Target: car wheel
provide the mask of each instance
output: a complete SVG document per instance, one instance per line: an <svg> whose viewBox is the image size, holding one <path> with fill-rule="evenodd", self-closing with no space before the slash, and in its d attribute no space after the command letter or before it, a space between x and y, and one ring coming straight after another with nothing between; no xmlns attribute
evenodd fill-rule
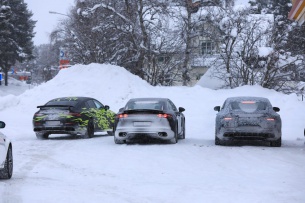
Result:
<svg viewBox="0 0 305 203"><path fill-rule="evenodd" d="M7 153L6 160L5 159L4 169L0 170L0 179L10 179L12 177L13 169L13 161L12 146L9 146Z"/></svg>
<svg viewBox="0 0 305 203"><path fill-rule="evenodd" d="M182 134L180 138L183 139L185 139L185 135L186 131L185 126L185 121L184 119L183 130Z"/></svg>
<svg viewBox="0 0 305 203"><path fill-rule="evenodd" d="M94 125L92 121L93 120L89 120L87 128L85 132L86 133L82 135L82 137L83 139L92 138L94 134Z"/></svg>
<svg viewBox="0 0 305 203"><path fill-rule="evenodd" d="M114 140L115 144L123 144L127 142L124 140L120 140L115 137L114 136Z"/></svg>
<svg viewBox="0 0 305 203"><path fill-rule="evenodd" d="M88 128L87 129L89 138L92 138L94 135L94 125L93 121L90 121L88 125Z"/></svg>
<svg viewBox="0 0 305 203"><path fill-rule="evenodd" d="M178 127L176 123L176 127L174 133L174 139L173 137L170 141L171 144L176 144L178 141Z"/></svg>
<svg viewBox="0 0 305 203"><path fill-rule="evenodd" d="M216 136L215 137L215 145L222 145L222 141Z"/></svg>
<svg viewBox="0 0 305 203"><path fill-rule="evenodd" d="M48 139L49 135L48 133L36 132L36 137L39 139Z"/></svg>
<svg viewBox="0 0 305 203"><path fill-rule="evenodd" d="M274 141L271 141L270 144L271 147L281 147L281 141L282 143L281 136L280 138Z"/></svg>

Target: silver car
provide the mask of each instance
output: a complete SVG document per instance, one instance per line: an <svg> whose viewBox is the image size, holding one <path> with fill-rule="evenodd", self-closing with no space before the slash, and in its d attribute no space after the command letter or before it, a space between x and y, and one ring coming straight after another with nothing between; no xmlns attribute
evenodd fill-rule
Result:
<svg viewBox="0 0 305 203"><path fill-rule="evenodd" d="M281 110L277 107L272 107L271 103L267 98L257 97L232 97L226 99L222 107L218 106L214 107L214 110L219 112L216 117L215 142L216 145L223 145L227 144L231 140L262 140L270 142L270 145L274 147L281 147L281 138L282 134L281 129L281 119L278 113Z"/></svg>
<svg viewBox="0 0 305 203"><path fill-rule="evenodd" d="M12 148L12 144L10 140L2 133L0 131L0 179L9 179L12 177L13 169L13 161ZM1 121L0 122L0 128L4 128L5 127L5 123Z"/></svg>
<svg viewBox="0 0 305 203"><path fill-rule="evenodd" d="M178 139L185 139L185 118L182 112L186 110L182 107L177 108L171 100L166 98L136 98L128 101L124 108L121 108L116 117L114 127L114 140L116 144L122 144L129 140L136 139L141 139L145 137L151 138L155 138L163 140L167 140L173 143L177 143Z"/></svg>

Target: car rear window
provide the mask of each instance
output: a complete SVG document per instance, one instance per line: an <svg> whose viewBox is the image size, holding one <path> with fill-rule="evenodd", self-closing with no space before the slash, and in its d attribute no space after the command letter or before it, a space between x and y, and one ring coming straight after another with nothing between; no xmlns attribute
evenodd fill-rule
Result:
<svg viewBox="0 0 305 203"><path fill-rule="evenodd" d="M258 111L262 111L266 110L267 104L265 102L259 101L235 101L231 103L231 106L232 110L242 111L250 113Z"/></svg>
<svg viewBox="0 0 305 203"><path fill-rule="evenodd" d="M132 101L134 102L129 102L126 106L126 110L130 110L143 109L150 109L159 110L163 110L163 104L158 101Z"/></svg>

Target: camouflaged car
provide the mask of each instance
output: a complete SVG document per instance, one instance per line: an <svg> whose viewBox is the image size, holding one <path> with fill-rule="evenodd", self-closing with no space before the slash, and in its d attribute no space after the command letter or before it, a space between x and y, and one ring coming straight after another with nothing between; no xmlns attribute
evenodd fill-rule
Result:
<svg viewBox="0 0 305 203"><path fill-rule="evenodd" d="M108 105L104 105L96 99L87 97L63 97L54 99L48 102L42 106L37 106L40 110L35 113L33 119L33 129L38 139L47 139L50 134L64 134L79 135L83 138L91 138L95 132L107 131L111 135L115 116L115 113L110 110Z"/></svg>
<svg viewBox="0 0 305 203"><path fill-rule="evenodd" d="M265 141L270 142L270 146L275 147L281 147L281 138L282 134L281 129L281 117L277 112L281 110L277 107L272 107L271 103L267 98L259 97L231 97L226 99L222 107L218 106L214 107L214 110L218 112L216 117L215 142L216 145L226 145L229 141L234 140L261 140Z"/></svg>

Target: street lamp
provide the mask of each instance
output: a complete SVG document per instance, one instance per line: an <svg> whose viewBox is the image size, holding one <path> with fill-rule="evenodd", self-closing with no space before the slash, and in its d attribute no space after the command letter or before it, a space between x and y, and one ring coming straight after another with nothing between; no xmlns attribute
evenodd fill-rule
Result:
<svg viewBox="0 0 305 203"><path fill-rule="evenodd" d="M49 11L50 14L54 14L61 15L71 18L69 15L57 12L53 11Z"/></svg>

